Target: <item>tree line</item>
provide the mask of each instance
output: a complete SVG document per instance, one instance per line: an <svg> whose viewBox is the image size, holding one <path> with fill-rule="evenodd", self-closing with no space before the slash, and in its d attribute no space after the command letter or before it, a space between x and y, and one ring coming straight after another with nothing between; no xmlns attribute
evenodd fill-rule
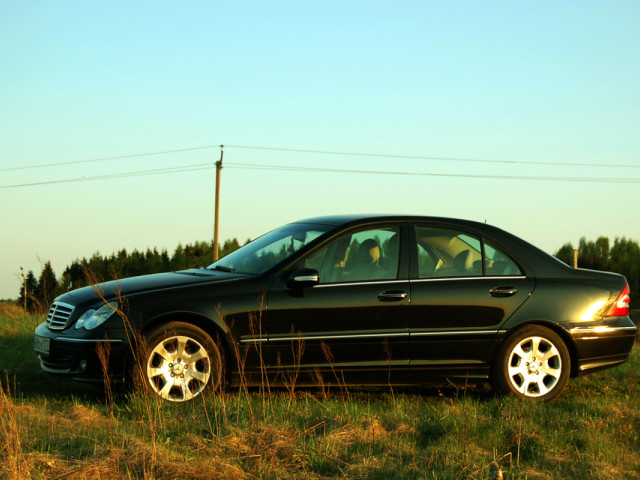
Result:
<svg viewBox="0 0 640 480"><path fill-rule="evenodd" d="M171 256L166 249L159 251L155 248L144 251L134 250L130 253L123 249L106 257L97 252L89 259L84 258L74 261L66 267L61 276L57 277L49 261L45 262L38 278L31 269L23 277L19 297L19 304L25 307L31 313L44 313L57 296L67 291L100 282L147 274L190 269L212 264L213 251L211 242L202 241L183 246L179 244ZM226 241L219 247L219 257L225 256L241 246L236 238Z"/></svg>
<svg viewBox="0 0 640 480"><path fill-rule="evenodd" d="M166 250L148 249L144 252L136 250L128 252L124 249L109 256L102 256L98 252L88 259L76 260L64 270L60 277L56 276L50 262L45 262L38 278L31 270L24 276L20 291L19 301L29 312L36 313L46 312L54 298L67 291L95 283L140 275L188 269L208 265L212 260L212 243L202 241L183 246L179 244L171 256ZM640 303L640 246L637 242L624 238L616 238L612 245L608 237L600 237L594 241L588 241L584 237L579 240L578 251L578 267L583 268L610 271L623 274L630 284L632 308L637 308ZM571 243L566 243L555 253L556 257L570 265L572 264L574 247ZM241 246L236 238L224 242L219 251L220 257L229 254Z"/></svg>

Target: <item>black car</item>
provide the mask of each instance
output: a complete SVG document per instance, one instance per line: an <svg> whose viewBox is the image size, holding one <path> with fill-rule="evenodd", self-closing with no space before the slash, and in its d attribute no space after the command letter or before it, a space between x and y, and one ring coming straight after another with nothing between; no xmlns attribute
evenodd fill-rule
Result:
<svg viewBox="0 0 640 480"><path fill-rule="evenodd" d="M233 385L402 385L441 382L483 383L489 380L495 389L528 398L551 400L559 396L569 378L625 363L636 339L637 330L629 315L629 288L624 276L612 273L574 269L519 238L497 228L472 221L431 217L401 216L338 216L308 219L283 226L259 238L205 268L123 279L75 290L56 298L45 321L35 331L35 348L44 371L88 381L127 380L139 372L145 386L167 400L181 402L227 383Z"/></svg>

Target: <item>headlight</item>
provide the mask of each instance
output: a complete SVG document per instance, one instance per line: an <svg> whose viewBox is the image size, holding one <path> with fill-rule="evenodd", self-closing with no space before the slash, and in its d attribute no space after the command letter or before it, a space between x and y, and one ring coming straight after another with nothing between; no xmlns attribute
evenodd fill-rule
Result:
<svg viewBox="0 0 640 480"><path fill-rule="evenodd" d="M85 311L76 322L75 325L75 329L79 329L83 326L85 321L89 319L96 311L95 309L90 309L86 311Z"/></svg>
<svg viewBox="0 0 640 480"><path fill-rule="evenodd" d="M80 318L76 321L75 328L78 329L83 327L87 330L93 329L105 322L108 319L117 311L119 302L113 301L102 306L96 310L94 309L90 309L83 313Z"/></svg>

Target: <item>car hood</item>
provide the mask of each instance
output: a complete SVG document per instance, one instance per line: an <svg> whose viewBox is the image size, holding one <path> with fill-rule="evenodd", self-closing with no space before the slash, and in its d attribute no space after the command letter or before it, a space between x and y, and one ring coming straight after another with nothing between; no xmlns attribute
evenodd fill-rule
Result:
<svg viewBox="0 0 640 480"><path fill-rule="evenodd" d="M74 305L102 300L110 300L117 297L128 296L171 288L208 283L235 281L246 277L246 275L201 269L192 269L181 271L153 274L127 278L101 283L77 289L60 296L55 300Z"/></svg>

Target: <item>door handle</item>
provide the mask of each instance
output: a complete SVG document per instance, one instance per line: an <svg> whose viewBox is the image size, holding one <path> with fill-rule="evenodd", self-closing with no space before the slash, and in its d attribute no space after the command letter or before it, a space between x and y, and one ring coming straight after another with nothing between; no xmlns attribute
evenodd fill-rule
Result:
<svg viewBox="0 0 640 480"><path fill-rule="evenodd" d="M399 301L405 299L408 295L406 292L398 290L392 290L390 291L385 291L378 294L377 299L384 302Z"/></svg>
<svg viewBox="0 0 640 480"><path fill-rule="evenodd" d="M507 297L512 296L517 293L517 289L511 286L499 286L501 287L496 287L492 288L489 292L490 295L494 297Z"/></svg>

